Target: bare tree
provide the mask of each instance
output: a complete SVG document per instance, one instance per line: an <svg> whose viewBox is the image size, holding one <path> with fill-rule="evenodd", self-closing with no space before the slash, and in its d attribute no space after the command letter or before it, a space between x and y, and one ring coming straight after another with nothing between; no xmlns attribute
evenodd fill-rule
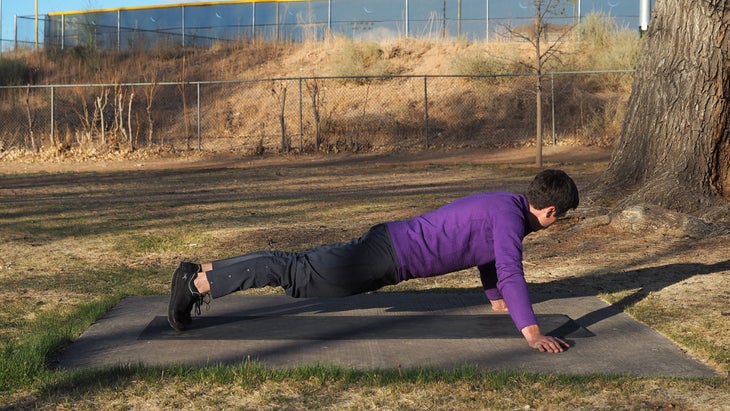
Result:
<svg viewBox="0 0 730 411"><path fill-rule="evenodd" d="M134 151L134 142L132 126L132 107L135 94L133 90L130 95L128 106L128 111L127 122L129 141L128 140L129 146L129 151L132 152Z"/></svg>
<svg viewBox="0 0 730 411"><path fill-rule="evenodd" d="M271 92L274 97L277 101L280 108L279 116L281 131L281 151L286 153L290 151L291 147L289 139L287 136L285 116L287 86L286 81L282 81L278 87L280 89L277 91L276 86L272 85Z"/></svg>
<svg viewBox="0 0 730 411"><path fill-rule="evenodd" d="M644 202L679 211L690 212L730 200L730 68L727 61L730 54L730 0L666 0L657 3L651 23L645 39L621 133L616 143L611 161L603 179L603 195L611 198L619 196L618 206Z"/></svg>
<svg viewBox="0 0 730 411"><path fill-rule="evenodd" d="M183 115L182 114L186 144L186 149L190 150L191 146L190 143L190 138L191 138L187 112L187 104L186 87L187 83L186 62L186 56L183 55L181 68L180 75L180 79L178 85L182 101L182 105Z"/></svg>
<svg viewBox="0 0 730 411"><path fill-rule="evenodd" d="M563 26L558 29L554 25L550 25L546 20L550 17L565 15L567 3L573 3L573 0L532 0L531 4L534 13L533 22L527 29L508 26L507 31L510 36L527 42L531 44L535 53L535 61L527 67L535 73L536 113L536 167L542 167L542 139L543 135L542 110L542 84L544 76L544 67L549 60L559 57L560 48L567 36L571 33L573 26ZM556 33L556 38L549 38L548 33Z"/></svg>
<svg viewBox="0 0 730 411"><path fill-rule="evenodd" d="M131 111L134 98L134 93L130 88L129 99L127 103L127 93L124 87L115 82L114 89L114 97L113 101L114 109L114 114L112 130L112 134L118 144L126 143L130 151L133 151L131 120ZM128 112L127 121L125 125L125 110Z"/></svg>
<svg viewBox="0 0 730 411"><path fill-rule="evenodd" d="M99 108L97 107L96 100L91 104L94 108L93 115L89 113L89 104L86 97L84 89L76 89L77 93L79 93L81 102L80 103L81 108L77 109L75 106L73 110L79 118L83 131L80 132L76 131L76 139L78 144L83 147L91 148L93 142L93 138L99 119Z"/></svg>
<svg viewBox="0 0 730 411"><path fill-rule="evenodd" d="M318 81L315 77L314 79L306 81L306 85L311 97L315 131L315 150L319 151L320 146L321 142L321 124L320 115L321 93Z"/></svg>
<svg viewBox="0 0 730 411"><path fill-rule="evenodd" d="M27 85L26 90L26 96L25 100L26 110L26 115L28 124L28 128L29 136L31 141L31 145L33 152L39 151L39 147L37 147L34 134L34 117L32 114L30 104L30 85Z"/></svg>
<svg viewBox="0 0 730 411"><path fill-rule="evenodd" d="M115 139L115 142L119 143L119 135L121 135L126 142L126 130L124 124L124 112L126 96L126 93L123 87L118 84L115 80L114 87L113 107L114 113L112 128L112 135Z"/></svg>
<svg viewBox="0 0 730 411"><path fill-rule="evenodd" d="M101 142L102 146L106 144L106 133L105 114L105 110L108 103L109 90L103 87L101 95L96 97L95 102L95 113L98 112L100 116L100 124Z"/></svg>
<svg viewBox="0 0 730 411"><path fill-rule="evenodd" d="M145 74L145 79L146 83L143 88L143 92L145 96L145 107L147 118L148 129L147 138L147 146L150 147L152 146L154 131L154 122L152 115L153 102L157 91L157 68L156 66L147 74Z"/></svg>

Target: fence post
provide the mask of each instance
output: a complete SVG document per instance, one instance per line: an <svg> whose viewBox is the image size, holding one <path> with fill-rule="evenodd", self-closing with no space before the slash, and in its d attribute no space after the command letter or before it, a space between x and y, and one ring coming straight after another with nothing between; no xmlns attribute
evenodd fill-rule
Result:
<svg viewBox="0 0 730 411"><path fill-rule="evenodd" d="M117 10L117 51L121 51L121 10Z"/></svg>
<svg viewBox="0 0 730 411"><path fill-rule="evenodd" d="M198 151L200 152L202 147L201 126L201 119L200 110L201 106L200 89L200 82L197 82L197 88L196 86L197 94L197 125L198 147Z"/></svg>
<svg viewBox="0 0 730 411"><path fill-rule="evenodd" d="M53 85L51 85L50 90L50 131L51 143L55 145L55 136L54 113L55 103L54 105L55 95L55 89Z"/></svg>
<svg viewBox="0 0 730 411"><path fill-rule="evenodd" d="M303 80L300 76L299 81L299 127L300 149L300 153L304 152L303 151L303 89Z"/></svg>
<svg viewBox="0 0 730 411"><path fill-rule="evenodd" d="M405 37L408 38L409 36L409 0L405 0Z"/></svg>
<svg viewBox="0 0 730 411"><path fill-rule="evenodd" d="M185 5L181 6L181 41L183 49L186 46L185 39Z"/></svg>
<svg viewBox="0 0 730 411"><path fill-rule="evenodd" d="M486 27L485 36L485 41L488 42L489 42L489 0L486 0L486 12L485 23Z"/></svg>
<svg viewBox="0 0 730 411"><path fill-rule="evenodd" d="M428 101L428 97L427 80L428 76L424 74L424 111L425 131L424 129L425 135L425 145L427 149L429 146L429 124Z"/></svg>

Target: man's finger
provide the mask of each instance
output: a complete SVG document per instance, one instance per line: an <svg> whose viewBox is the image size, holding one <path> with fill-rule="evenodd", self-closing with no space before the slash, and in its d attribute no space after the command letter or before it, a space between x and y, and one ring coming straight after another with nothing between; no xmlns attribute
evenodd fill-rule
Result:
<svg viewBox="0 0 730 411"><path fill-rule="evenodd" d="M571 347L569 346L571 345L564 340L560 338L555 337L554 339L561 345L567 348Z"/></svg>

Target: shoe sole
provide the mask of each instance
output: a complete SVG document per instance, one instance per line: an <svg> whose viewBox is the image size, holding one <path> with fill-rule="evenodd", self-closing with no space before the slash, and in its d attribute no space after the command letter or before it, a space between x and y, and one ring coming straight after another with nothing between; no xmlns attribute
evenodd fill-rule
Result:
<svg viewBox="0 0 730 411"><path fill-rule="evenodd" d="M171 285L171 289L170 298L168 306L168 322L170 326L174 329L178 331L182 331L186 328L185 324L181 322L175 321L174 314L174 308L173 302L174 298L177 293L178 285L177 276L182 267L182 263L180 265L174 272L172 276Z"/></svg>

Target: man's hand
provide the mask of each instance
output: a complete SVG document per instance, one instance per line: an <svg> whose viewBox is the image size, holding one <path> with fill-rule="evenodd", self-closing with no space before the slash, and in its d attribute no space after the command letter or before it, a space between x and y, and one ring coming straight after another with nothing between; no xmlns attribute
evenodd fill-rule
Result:
<svg viewBox="0 0 730 411"><path fill-rule="evenodd" d="M508 309L504 300L505 299L498 299L496 300L490 300L492 310L494 311L501 312L508 312Z"/></svg>
<svg viewBox="0 0 730 411"><path fill-rule="evenodd" d="M540 352L557 353L563 352L567 348L569 348L569 344L561 339L556 337L546 336L542 335L537 324L535 324L523 328L521 331L528 343L530 347L539 350Z"/></svg>

